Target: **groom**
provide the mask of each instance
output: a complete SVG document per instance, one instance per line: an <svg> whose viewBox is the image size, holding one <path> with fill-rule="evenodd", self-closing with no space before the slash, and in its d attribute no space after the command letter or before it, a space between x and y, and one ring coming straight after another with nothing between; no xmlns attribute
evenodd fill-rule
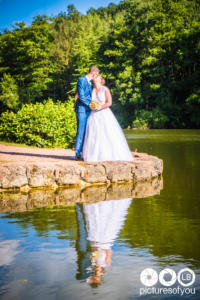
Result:
<svg viewBox="0 0 200 300"><path fill-rule="evenodd" d="M78 79L77 85L78 99L76 102L75 107L76 116L77 120L77 130L75 146L76 160L81 160L81 154L83 146L84 139L86 126L89 115L91 110L89 106L90 103L92 99L92 81L99 73L99 69L95 66L91 66L89 70L88 74Z"/></svg>

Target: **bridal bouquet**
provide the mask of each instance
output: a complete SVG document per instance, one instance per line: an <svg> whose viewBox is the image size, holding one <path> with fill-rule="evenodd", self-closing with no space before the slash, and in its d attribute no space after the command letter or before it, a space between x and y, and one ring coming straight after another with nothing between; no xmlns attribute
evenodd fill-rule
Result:
<svg viewBox="0 0 200 300"><path fill-rule="evenodd" d="M93 100L89 103L91 104L89 105L92 110L98 110L96 109L100 108L100 102L97 100Z"/></svg>

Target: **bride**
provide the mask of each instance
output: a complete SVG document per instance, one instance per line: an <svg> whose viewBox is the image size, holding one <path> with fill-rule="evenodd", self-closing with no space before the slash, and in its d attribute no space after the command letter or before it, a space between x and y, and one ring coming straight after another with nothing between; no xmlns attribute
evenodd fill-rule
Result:
<svg viewBox="0 0 200 300"><path fill-rule="evenodd" d="M133 161L133 157L128 145L126 139L122 130L117 120L112 112L109 107L112 105L112 97L109 89L104 85L105 83L104 79L99 75L94 79L94 87L92 93L92 100L98 100L101 106L96 110L92 110L88 119L87 122L82 154L83 160L89 162L112 161Z"/></svg>

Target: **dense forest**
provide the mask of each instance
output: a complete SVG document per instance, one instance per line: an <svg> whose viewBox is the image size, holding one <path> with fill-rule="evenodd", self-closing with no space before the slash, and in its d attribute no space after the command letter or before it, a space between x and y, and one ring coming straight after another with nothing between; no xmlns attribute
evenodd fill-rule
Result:
<svg viewBox="0 0 200 300"><path fill-rule="evenodd" d="M125 0L116 5L111 3L105 8L94 9L90 8L86 15L82 15L73 5L66 6L66 11L54 17L42 16L36 16L30 26L23 23L16 23L12 30L6 30L0 34L0 104L1 122L7 122L22 111L24 106L33 108L35 103L42 103L51 98L54 103L73 102L77 79L88 71L89 66L94 64L98 66L106 80L106 84L111 90L113 97L113 104L112 108L123 128L200 128L200 4L198 0ZM73 110L73 104L65 106ZM1 131L6 129L1 125Z"/></svg>

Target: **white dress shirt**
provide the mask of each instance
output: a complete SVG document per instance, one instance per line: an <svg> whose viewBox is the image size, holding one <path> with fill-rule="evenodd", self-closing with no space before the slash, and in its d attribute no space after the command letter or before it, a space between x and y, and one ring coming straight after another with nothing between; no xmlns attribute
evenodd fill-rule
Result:
<svg viewBox="0 0 200 300"><path fill-rule="evenodd" d="M86 75L87 80L90 85L92 85L91 79L88 79L90 78Z"/></svg>

